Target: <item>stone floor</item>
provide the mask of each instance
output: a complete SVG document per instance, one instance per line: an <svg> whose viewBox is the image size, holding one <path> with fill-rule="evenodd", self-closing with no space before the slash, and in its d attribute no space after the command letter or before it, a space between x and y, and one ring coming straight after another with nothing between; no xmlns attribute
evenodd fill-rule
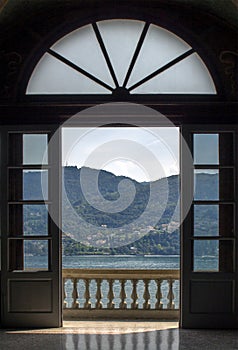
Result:
<svg viewBox="0 0 238 350"><path fill-rule="evenodd" d="M178 329L178 322L163 322L105 321L77 321L72 322L66 321L63 328L51 329L11 330L0 330L0 350L61 350L65 349L70 350L156 350L186 350L229 350L238 349L238 331L226 330L186 330Z"/></svg>

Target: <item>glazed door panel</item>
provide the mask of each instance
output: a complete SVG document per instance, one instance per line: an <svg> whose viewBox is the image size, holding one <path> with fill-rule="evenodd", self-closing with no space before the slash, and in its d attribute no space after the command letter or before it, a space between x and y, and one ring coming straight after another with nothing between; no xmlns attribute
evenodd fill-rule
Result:
<svg viewBox="0 0 238 350"><path fill-rule="evenodd" d="M59 137L52 138L54 128L38 128L35 132L33 127L24 127L24 131L14 128L5 128L1 133L2 189L2 196L1 221L2 233L2 325L6 327L57 327L61 325L61 281L60 242L59 215L54 215L54 221L51 217L51 212L60 213L59 178L60 150Z"/></svg>
<svg viewBox="0 0 238 350"><path fill-rule="evenodd" d="M193 198L191 202L191 207L182 227L181 274L181 302L182 306L181 319L181 326L185 328L238 328L237 275L237 170L237 127L222 127L222 130L214 126L206 126L206 129L201 126L185 126L182 131L193 157L193 164L188 165L182 151L182 211L186 200L186 193L193 193Z"/></svg>

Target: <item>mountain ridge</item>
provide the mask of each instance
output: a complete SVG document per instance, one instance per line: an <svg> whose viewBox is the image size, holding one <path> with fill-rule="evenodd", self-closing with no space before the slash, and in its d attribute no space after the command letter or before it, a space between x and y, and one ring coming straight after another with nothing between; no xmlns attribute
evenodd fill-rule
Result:
<svg viewBox="0 0 238 350"><path fill-rule="evenodd" d="M70 216L66 217L68 224L68 230L64 232L62 237L65 255L92 254L158 254L162 255L173 254L179 254L180 249L179 218L173 218L173 214L176 206L179 200L179 174L153 181L153 183L157 184L161 193L167 188L169 189L167 205L161 218L155 225L153 225L146 235L139 236L128 244L123 244L123 237L119 237L121 240L120 245L113 248L107 246L104 248L90 244L90 239L86 242L79 242L75 234L73 234L74 230L79 230L74 221ZM124 179L132 181L135 185L136 191L135 199L129 207L121 213L105 213L90 206L84 198L80 184L80 174L82 169L74 166L64 167L63 177L66 190L69 201L74 209L88 224L100 227L105 226L109 232L110 229L120 229L123 225L132 224L143 212L149 197L149 191L151 183L145 182L138 182L125 176L118 176L104 170L99 171L98 180L98 186L102 196L111 204L119 198L118 185ZM30 206L29 211L25 212L24 229L27 235L34 234L35 230L44 230L39 226L45 226L43 215L39 211L35 206ZM212 189L218 180L216 174L198 174L198 189L196 192L201 196L207 196L212 195ZM39 195L37 184L40 174L29 172L24 175L24 197L34 199L34 196ZM209 213L208 217L204 219L204 213L200 213L199 220L205 225L206 221L212 223L215 227L215 221L213 213ZM85 172L92 173L98 173L97 169L87 168ZM205 253L210 255L214 254L214 248L210 247ZM36 253L40 256L39 248ZM128 231L128 235L132 234Z"/></svg>

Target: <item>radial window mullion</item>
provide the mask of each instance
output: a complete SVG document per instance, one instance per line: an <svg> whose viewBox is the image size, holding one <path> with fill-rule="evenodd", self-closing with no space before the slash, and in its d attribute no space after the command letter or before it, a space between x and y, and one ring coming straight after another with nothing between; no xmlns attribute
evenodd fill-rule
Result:
<svg viewBox="0 0 238 350"><path fill-rule="evenodd" d="M126 86L129 80L134 67L137 59L141 50L142 46L149 28L150 24L148 22L146 23L145 24L139 40L130 64L124 81L123 83L123 87L127 87Z"/></svg>
<svg viewBox="0 0 238 350"><path fill-rule="evenodd" d="M154 24L138 20L114 19L90 23L75 30L61 38L48 49L35 67L27 86L26 95L66 95L112 94L121 97L131 94L216 94L216 89L211 76L206 66L200 57L191 46L176 34Z"/></svg>
<svg viewBox="0 0 238 350"><path fill-rule="evenodd" d="M194 53L194 49L191 49L189 50L183 54L177 57L171 61L147 76L136 83L130 87L129 88L128 90L131 91L155 77L162 73L186 58Z"/></svg>
<svg viewBox="0 0 238 350"><path fill-rule="evenodd" d="M51 49L48 49L48 53L66 65L78 72L90 79L96 83L102 86L108 90L113 91L114 89L110 86L101 80L97 78L93 75L76 65L67 59Z"/></svg>
<svg viewBox="0 0 238 350"><path fill-rule="evenodd" d="M94 30L96 36L100 46L106 62L111 75L116 87L119 87L119 85L114 69L110 60L110 58L107 51L105 46L101 35L97 25L96 23L93 23L92 26Z"/></svg>

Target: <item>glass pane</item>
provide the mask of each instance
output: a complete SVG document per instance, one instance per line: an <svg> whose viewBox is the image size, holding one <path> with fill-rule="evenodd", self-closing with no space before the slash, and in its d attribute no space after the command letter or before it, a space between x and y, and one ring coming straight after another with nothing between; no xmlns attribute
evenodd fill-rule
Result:
<svg viewBox="0 0 238 350"><path fill-rule="evenodd" d="M111 91L106 89L60 61L49 54L47 52L41 59L35 68L33 73L28 84L26 94L78 94L82 93L89 94L104 94L111 93Z"/></svg>
<svg viewBox="0 0 238 350"><path fill-rule="evenodd" d="M28 241L24 241L24 270L33 269L44 269L48 270L49 269L48 262L48 241L36 240L32 240Z"/></svg>
<svg viewBox="0 0 238 350"><path fill-rule="evenodd" d="M8 138L8 142L9 146L8 149L8 157L9 165L22 165L23 160L21 159L23 158L22 151L23 135L20 133L9 133Z"/></svg>
<svg viewBox="0 0 238 350"><path fill-rule="evenodd" d="M35 235L48 235L48 206L43 204L38 205L22 205L16 204L18 205L9 205L9 214L8 218L9 226L9 232L8 232L10 236Z"/></svg>
<svg viewBox="0 0 238 350"><path fill-rule="evenodd" d="M48 171L46 170L24 170L23 173L23 200L47 200L48 198Z"/></svg>
<svg viewBox="0 0 238 350"><path fill-rule="evenodd" d="M220 177L219 175L220 181L220 200L229 201L233 201L235 196L234 171L234 169L220 169Z"/></svg>
<svg viewBox="0 0 238 350"><path fill-rule="evenodd" d="M219 206L217 205L194 205L194 236L218 236L219 234Z"/></svg>
<svg viewBox="0 0 238 350"><path fill-rule="evenodd" d="M216 94L216 90L212 79L206 67L200 58L197 54L192 54L192 55L181 61L167 70L158 75L154 78L141 85L137 88L131 91L131 93L139 93L137 94L151 93L164 94L162 93L175 94Z"/></svg>
<svg viewBox="0 0 238 350"><path fill-rule="evenodd" d="M190 49L191 47L185 42L174 34L160 27L154 25L150 25L142 47L133 70L129 81L128 86L130 86L158 69Z"/></svg>
<svg viewBox="0 0 238 350"><path fill-rule="evenodd" d="M194 200L219 200L219 170L203 169L205 170L195 170L194 179Z"/></svg>
<svg viewBox="0 0 238 350"><path fill-rule="evenodd" d="M9 205L8 216L8 220L9 232L8 232L10 236L22 236L23 234L23 220L22 209L22 205Z"/></svg>
<svg viewBox="0 0 238 350"><path fill-rule="evenodd" d="M219 244L220 257L219 266L219 270L222 272L233 272L234 270L234 246L233 241L232 241L226 240L228 241L220 241Z"/></svg>
<svg viewBox="0 0 238 350"><path fill-rule="evenodd" d="M234 211L235 207L231 204L220 204L219 217L219 226L220 236L225 237L234 237L234 231L235 233L234 226L234 216L235 218Z"/></svg>
<svg viewBox="0 0 238 350"><path fill-rule="evenodd" d="M235 155L234 148L234 137L233 133L229 132L225 133L221 133L219 134L219 138L220 158L220 164L223 165L227 165L229 166L234 164L234 153Z"/></svg>
<svg viewBox="0 0 238 350"><path fill-rule="evenodd" d="M195 240L194 243L194 253L193 270L196 271L219 271L219 249L218 240Z"/></svg>
<svg viewBox="0 0 238 350"><path fill-rule="evenodd" d="M9 269L10 271L15 270L24 270L24 249L23 245L24 245L22 240L10 240L9 243Z"/></svg>
<svg viewBox="0 0 238 350"><path fill-rule="evenodd" d="M90 24L86 26L74 31L63 38L53 45L52 49L80 67L103 81L113 87L115 87L104 57L97 39L94 32L93 28ZM97 62L95 65L95 61Z"/></svg>
<svg viewBox="0 0 238 350"><path fill-rule="evenodd" d="M194 145L194 164L219 164L219 135L217 134L195 134L193 135Z"/></svg>
<svg viewBox="0 0 238 350"><path fill-rule="evenodd" d="M48 170L32 170L28 169L23 171L18 169L10 169L9 174L9 200L48 200Z"/></svg>
<svg viewBox="0 0 238 350"><path fill-rule="evenodd" d="M122 85L138 42L142 31L144 26L144 22L131 20L110 20L106 21L98 22L98 26L103 40L116 75L120 86Z"/></svg>
<svg viewBox="0 0 238 350"><path fill-rule="evenodd" d="M28 241L20 240L10 240L9 245L9 268L11 271L16 270L25 271L31 269L38 269L36 270L43 269L49 269L48 262L49 246L49 242L46 240L32 240Z"/></svg>
<svg viewBox="0 0 238 350"><path fill-rule="evenodd" d="M48 162L47 149L47 134L24 134L23 137L23 163L24 165L29 164L47 164Z"/></svg>
<svg viewBox="0 0 238 350"><path fill-rule="evenodd" d="M24 235L28 236L29 235L48 235L48 206L42 205L24 205L23 208L23 214L24 220L23 229Z"/></svg>
<svg viewBox="0 0 238 350"><path fill-rule="evenodd" d="M13 200L21 200L22 198L22 171L17 169L10 169L9 172L9 177L8 196L10 201Z"/></svg>

